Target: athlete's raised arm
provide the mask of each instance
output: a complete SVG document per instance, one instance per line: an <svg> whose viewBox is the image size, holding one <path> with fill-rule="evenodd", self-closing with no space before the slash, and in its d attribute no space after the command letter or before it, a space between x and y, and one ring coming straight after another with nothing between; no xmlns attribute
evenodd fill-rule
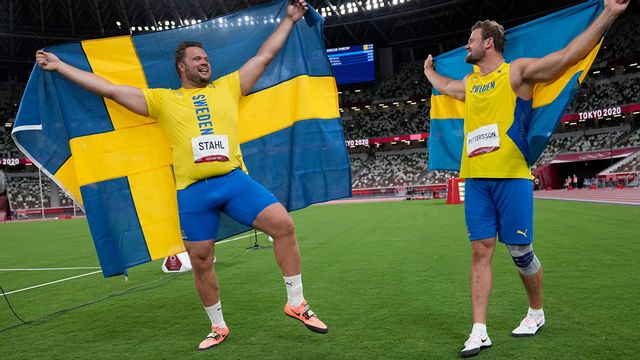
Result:
<svg viewBox="0 0 640 360"><path fill-rule="evenodd" d="M247 94L253 87L268 65L278 53L286 41L294 25L304 14L308 9L304 0L290 0L285 18L280 23L276 29L262 45L255 56L249 60L240 68L239 73L242 95Z"/></svg>
<svg viewBox="0 0 640 360"><path fill-rule="evenodd" d="M37 64L45 71L57 72L67 79L77 84L87 90L98 95L111 99L133 112L144 116L148 116L148 110L145 98L141 89L131 86L114 84L100 76L77 68L62 61L55 54L42 50L38 50L35 55Z"/></svg>
<svg viewBox="0 0 640 360"><path fill-rule="evenodd" d="M551 81L582 59L587 55L600 40L603 35L613 23L618 16L623 13L631 0L605 0L605 7L599 16L591 23L589 27L574 39L564 48L548 55L542 58L523 58L513 61L512 66L512 74L518 76L520 81L528 84Z"/></svg>
<svg viewBox="0 0 640 360"><path fill-rule="evenodd" d="M425 61L424 66L424 74L433 87L441 93L452 97L456 99L464 101L465 97L465 85L468 75L462 80L456 80L439 74L433 69L434 63L433 59L430 54Z"/></svg>

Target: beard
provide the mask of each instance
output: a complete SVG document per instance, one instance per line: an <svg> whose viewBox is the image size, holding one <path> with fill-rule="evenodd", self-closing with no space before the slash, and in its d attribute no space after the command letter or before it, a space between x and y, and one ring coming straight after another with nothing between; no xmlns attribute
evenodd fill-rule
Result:
<svg viewBox="0 0 640 360"><path fill-rule="evenodd" d="M478 59L475 57L474 57L472 52L468 52L468 53L465 57L465 62L471 64L475 65L477 63L479 59Z"/></svg>
<svg viewBox="0 0 640 360"><path fill-rule="evenodd" d="M206 74L206 75L200 73L197 68L195 68L185 74L187 79L193 83L199 86L203 87L207 85L210 81L211 77L211 71L209 70Z"/></svg>

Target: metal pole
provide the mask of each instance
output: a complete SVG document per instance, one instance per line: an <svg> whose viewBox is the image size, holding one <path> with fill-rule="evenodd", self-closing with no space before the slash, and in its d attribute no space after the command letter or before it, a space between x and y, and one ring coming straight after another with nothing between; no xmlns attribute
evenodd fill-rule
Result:
<svg viewBox="0 0 640 360"><path fill-rule="evenodd" d="M41 173L40 169L38 169L39 181L40 197L41 211L42 219L44 219L45 218L44 209L43 192L42 185L42 180Z"/></svg>
<svg viewBox="0 0 640 360"><path fill-rule="evenodd" d="M610 166L614 165L613 164L613 157L612 155L613 151L612 134L613 133L609 132L609 136L610 150Z"/></svg>

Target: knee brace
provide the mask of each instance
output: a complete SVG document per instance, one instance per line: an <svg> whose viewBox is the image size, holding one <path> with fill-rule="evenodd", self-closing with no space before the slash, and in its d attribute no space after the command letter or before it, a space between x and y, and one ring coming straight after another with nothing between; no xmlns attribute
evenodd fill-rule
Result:
<svg viewBox="0 0 640 360"><path fill-rule="evenodd" d="M535 255L531 244L527 245L507 245L510 254L515 264L523 275L528 276L533 275L538 272L541 267L541 265L538 259Z"/></svg>

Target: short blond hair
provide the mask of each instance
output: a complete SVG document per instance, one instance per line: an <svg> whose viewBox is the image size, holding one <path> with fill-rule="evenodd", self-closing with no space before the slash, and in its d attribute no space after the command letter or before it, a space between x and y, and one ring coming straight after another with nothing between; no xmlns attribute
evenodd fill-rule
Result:
<svg viewBox="0 0 640 360"><path fill-rule="evenodd" d="M477 29L481 29L482 39L493 38L494 48L501 53L503 52L506 40L504 27L495 21L489 20L485 20L483 21L477 21L471 29L472 32Z"/></svg>

